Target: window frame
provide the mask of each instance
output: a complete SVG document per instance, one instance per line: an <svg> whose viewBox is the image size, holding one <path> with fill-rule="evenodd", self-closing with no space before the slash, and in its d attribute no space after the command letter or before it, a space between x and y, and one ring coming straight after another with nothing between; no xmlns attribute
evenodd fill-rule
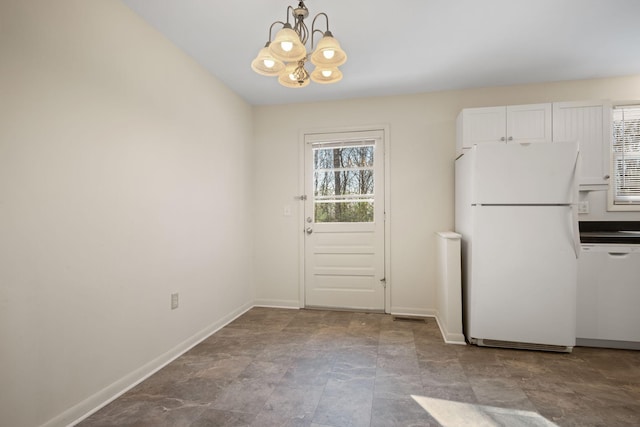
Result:
<svg viewBox="0 0 640 427"><path fill-rule="evenodd" d="M616 153L614 149L615 139L614 113L616 109L621 109L633 107L640 109L640 100L636 101L630 101L614 103L611 110L611 115L610 119L611 123L611 129L609 137L609 141L607 141L610 154L610 167L609 165L610 175L608 193L608 211L640 211L640 198L636 201L631 201L626 203L616 199L617 192L617 184Z"/></svg>

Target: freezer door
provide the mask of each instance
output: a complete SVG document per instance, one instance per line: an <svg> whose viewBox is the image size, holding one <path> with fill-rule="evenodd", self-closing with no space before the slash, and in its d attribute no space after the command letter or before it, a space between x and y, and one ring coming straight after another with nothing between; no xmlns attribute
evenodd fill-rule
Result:
<svg viewBox="0 0 640 427"><path fill-rule="evenodd" d="M500 144L490 144L478 145L474 147L473 181L474 185L473 204L561 204L572 203L577 196L578 150L577 143L561 142L562 143Z"/></svg>
<svg viewBox="0 0 640 427"><path fill-rule="evenodd" d="M577 264L571 237L571 208L564 206L478 206L473 208L474 226L471 273L468 284L470 293L468 305L469 338L485 339L565 346L575 346L576 292Z"/></svg>

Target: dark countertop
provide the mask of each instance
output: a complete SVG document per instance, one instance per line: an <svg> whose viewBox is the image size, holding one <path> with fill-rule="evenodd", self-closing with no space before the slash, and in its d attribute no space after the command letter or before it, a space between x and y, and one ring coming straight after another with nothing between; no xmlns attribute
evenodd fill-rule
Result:
<svg viewBox="0 0 640 427"><path fill-rule="evenodd" d="M581 243L602 244L640 244L640 221L583 221L579 223Z"/></svg>

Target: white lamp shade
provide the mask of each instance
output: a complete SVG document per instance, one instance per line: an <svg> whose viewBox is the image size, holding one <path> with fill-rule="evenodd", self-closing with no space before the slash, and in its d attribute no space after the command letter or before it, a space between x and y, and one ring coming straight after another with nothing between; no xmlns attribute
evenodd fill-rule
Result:
<svg viewBox="0 0 640 427"><path fill-rule="evenodd" d="M314 82L322 84L328 84L337 82L341 80L343 76L341 71L336 67L325 67L317 66L311 74L311 78Z"/></svg>
<svg viewBox="0 0 640 427"><path fill-rule="evenodd" d="M263 47L260 51L255 59L252 61L251 66L254 71L259 74L267 76L276 76L280 74L285 68L285 64L271 55L268 47Z"/></svg>
<svg viewBox="0 0 640 427"><path fill-rule="evenodd" d="M310 80L308 77L302 80L298 80L294 75L295 72L299 65L297 62L286 64L285 70L279 75L278 82L283 86L291 88L299 88L304 87L310 84Z"/></svg>
<svg viewBox="0 0 640 427"><path fill-rule="evenodd" d="M269 46L269 50L274 57L284 62L297 61L306 57L306 47L302 44L298 35L294 30L289 27L284 27L277 33L275 38Z"/></svg>
<svg viewBox="0 0 640 427"><path fill-rule="evenodd" d="M338 41L333 37L329 35L325 35L319 42L315 50L311 56L311 61L315 66L330 67L336 67L345 63L347 59L346 53L342 50Z"/></svg>

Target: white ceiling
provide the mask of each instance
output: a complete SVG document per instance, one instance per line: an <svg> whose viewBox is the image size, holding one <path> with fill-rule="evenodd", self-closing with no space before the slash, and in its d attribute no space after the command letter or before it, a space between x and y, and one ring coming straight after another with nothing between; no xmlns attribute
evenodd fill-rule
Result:
<svg viewBox="0 0 640 427"><path fill-rule="evenodd" d="M640 0L309 0L305 2L310 12L307 25L318 12L328 13L331 30L349 56L347 63L340 67L344 75L343 81L330 85L311 84L305 88L293 89L280 86L275 78L261 76L251 71L250 64L267 40L271 22L286 20L286 7L298 5L296 0L123 0L127 5L252 105L293 103L529 83L640 74Z"/></svg>

